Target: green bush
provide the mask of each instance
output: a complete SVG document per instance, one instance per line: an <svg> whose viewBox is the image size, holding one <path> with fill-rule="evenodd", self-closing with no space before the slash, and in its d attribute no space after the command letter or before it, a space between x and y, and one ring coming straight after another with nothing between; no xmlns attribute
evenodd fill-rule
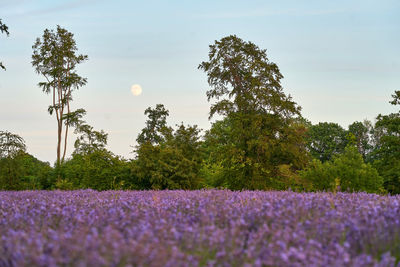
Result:
<svg viewBox="0 0 400 267"><path fill-rule="evenodd" d="M364 162L362 156L358 151L356 147L348 145L345 149L344 153L336 156L329 161L322 163L318 160L313 160L309 166L304 170L299 172L300 176L305 180L312 182L312 189L318 191L336 191L339 184L341 191L362 191L372 193L379 193L383 192L383 178L379 176L378 172L371 165Z"/></svg>
<svg viewBox="0 0 400 267"><path fill-rule="evenodd" d="M124 182L129 175L129 168L127 162L119 157L104 149L99 149L86 154L73 154L73 157L63 164L61 168L62 177L68 181L74 189L82 188L81 189L89 188L97 190L123 189Z"/></svg>

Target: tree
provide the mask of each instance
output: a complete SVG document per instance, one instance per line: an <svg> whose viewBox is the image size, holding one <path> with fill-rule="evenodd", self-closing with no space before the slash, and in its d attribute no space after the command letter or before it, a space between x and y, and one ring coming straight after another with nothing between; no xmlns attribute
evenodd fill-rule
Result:
<svg viewBox="0 0 400 267"><path fill-rule="evenodd" d="M200 178L200 172L202 161L201 143L199 140L199 129L195 126L188 126L180 125L178 129L162 144L154 145L148 142L141 145L136 149L137 157L132 166L132 170L135 174L138 180L139 188L144 189L198 189L201 183Z"/></svg>
<svg viewBox="0 0 400 267"><path fill-rule="evenodd" d="M164 104L157 104L155 108L153 109L150 107L145 110L144 114L148 116L148 120L146 122L146 127L142 129L141 133L138 136L136 140L139 145L148 142L152 144L158 144L165 141L164 136L166 134L165 131L170 131L166 125L166 119L169 115L169 111L165 109Z"/></svg>
<svg viewBox="0 0 400 267"><path fill-rule="evenodd" d="M37 159L33 156L21 150L12 158L0 159L0 188L6 189L19 190L31 190L50 189L52 183L54 182L52 178L52 174L53 170L47 162L43 162ZM11 171L7 168L11 167Z"/></svg>
<svg viewBox="0 0 400 267"><path fill-rule="evenodd" d="M61 171L63 179L57 182L56 188L63 189L70 189L89 188L99 190L122 189L129 176L129 167L127 163L123 158L116 156L111 152L106 149L108 134L103 131L94 131L93 127L80 120L74 122L75 127L75 132L78 136L75 142L75 149L72 154L72 158L68 159L63 165Z"/></svg>
<svg viewBox="0 0 400 267"><path fill-rule="evenodd" d="M367 120L364 120L364 122L359 122L357 121L349 125L348 129L349 133L353 134L353 135L355 139L355 144L359 152L363 157L364 160L366 160L368 155L371 151L372 147L371 142L372 142L371 137L371 132L373 131L373 127L371 122Z"/></svg>
<svg viewBox="0 0 400 267"><path fill-rule="evenodd" d="M179 159L175 168L176 172L171 175L171 180L180 185L179 188L186 189L198 189L200 186L200 170L203 162L202 147L202 143L199 135L201 131L196 125L192 126L188 125L186 126L181 123L170 138L166 141L165 147L171 148L174 152L175 156Z"/></svg>
<svg viewBox="0 0 400 267"><path fill-rule="evenodd" d="M65 162L62 167L62 175L63 179L58 182L55 186L61 189L82 189L89 188L97 190L115 190L124 188L125 181L129 179L130 171L129 166L125 160L118 156L116 156L111 152L103 148L99 148L95 150L92 150L88 153L73 153L72 157Z"/></svg>
<svg viewBox="0 0 400 267"><path fill-rule="evenodd" d="M11 133L7 131L0 131L0 158L14 157L19 151L25 151L26 147L25 142L23 138L16 134Z"/></svg>
<svg viewBox="0 0 400 267"><path fill-rule="evenodd" d="M26 147L24 139L18 135L5 131L0 131L0 189L12 190L33 189L49 189L51 182L51 172L52 170L48 163L42 162L26 152Z"/></svg>
<svg viewBox="0 0 400 267"><path fill-rule="evenodd" d="M337 155L343 153L344 149L348 143L347 138L347 134L346 130L336 123L323 122L309 127L307 133L307 147L313 157L323 162L327 161L331 159L333 155Z"/></svg>
<svg viewBox="0 0 400 267"><path fill-rule="evenodd" d="M266 50L261 49L251 42L246 42L233 35L221 39L210 46L209 60L201 63L198 68L206 72L211 89L207 91L208 101L215 100L210 109L210 119L216 114L224 116L230 122L229 142L224 150L222 163L225 177L230 177L229 187L233 189L240 189L244 188L255 189L270 188L274 184L273 177L279 176L279 166L283 164L290 165L293 170L300 168L307 163L307 157L303 139L304 133L302 126L295 124L296 118L300 117L300 108L290 97L284 93L280 82L283 77L279 70L278 66L267 58Z"/></svg>
<svg viewBox="0 0 400 267"><path fill-rule="evenodd" d="M356 146L348 145L342 154L333 155L333 158L322 163L319 159L314 159L308 167L304 170L300 171L300 176L305 180L310 181L314 190L319 191L335 191L338 189L351 192L360 191L372 193L383 193L383 179L372 165L364 162L362 156L358 151Z"/></svg>
<svg viewBox="0 0 400 267"><path fill-rule="evenodd" d="M2 23L1 18L0 21L0 32L2 33L6 33L7 37L9 35L8 26ZM0 63L0 68L5 69L3 70L7 69L5 67L2 63L1 61Z"/></svg>
<svg viewBox="0 0 400 267"><path fill-rule="evenodd" d="M74 145L75 149L74 153L89 154L97 150L105 149L107 142L108 134L103 131L104 130L99 131L95 131L92 126L86 124L82 124L76 128L75 133L81 134L76 140Z"/></svg>
<svg viewBox="0 0 400 267"><path fill-rule="evenodd" d="M380 115L377 117L377 121L375 125L376 139L375 150L372 152L374 161L373 164L378 170L381 176L383 176L385 188L392 194L400 194L400 110L396 113L392 113L388 115ZM400 105L400 91L395 91L395 94L392 94L393 100L389 102L393 105Z"/></svg>
<svg viewBox="0 0 400 267"><path fill-rule="evenodd" d="M26 149L25 142L23 138L16 134L11 133L7 131L0 131L0 163L1 171L0 175L2 188L5 189L18 189L18 178L21 172L20 167L16 162L15 159L20 153L24 153Z"/></svg>
<svg viewBox="0 0 400 267"><path fill-rule="evenodd" d="M132 172L137 180L136 185L138 189L195 189L199 188L200 182L200 172L202 160L201 144L199 135L200 131L196 126L184 126L182 123L175 131L166 125L166 119L169 113L162 104L158 104L155 109L148 108L145 113L149 118L146 123L146 127L142 131L137 138L138 144L135 151L137 155L136 160L132 162Z"/></svg>
<svg viewBox="0 0 400 267"><path fill-rule="evenodd" d="M37 85L47 94L52 94L52 104L47 108L51 116L55 112L57 121L57 166L64 161L67 147L67 138L70 125L71 114L70 102L73 100L72 93L87 83L87 79L82 77L77 74L76 69L77 65L87 60L89 56L76 53L78 49L73 38L73 34L57 25L57 31L45 29L42 38L38 38L33 46L32 65L35 69L37 73L45 76L45 80ZM64 138L64 144L63 153L61 153L62 149L62 141ZM65 125L65 131L63 128Z"/></svg>

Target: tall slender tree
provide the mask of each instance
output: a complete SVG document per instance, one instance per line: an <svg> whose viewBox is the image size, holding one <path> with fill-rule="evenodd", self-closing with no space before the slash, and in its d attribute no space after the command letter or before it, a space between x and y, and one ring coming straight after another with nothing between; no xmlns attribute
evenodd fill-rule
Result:
<svg viewBox="0 0 400 267"><path fill-rule="evenodd" d="M45 29L42 38L38 38L33 46L32 65L35 69L37 73L45 76L45 80L37 85L47 94L52 94L52 102L47 111L52 115L55 112L57 121L57 165L63 162L66 154L68 133L71 121L75 121L71 118L72 112L69 104L73 100L72 93L87 83L87 79L82 77L77 74L76 69L77 65L87 60L89 56L81 54L77 54L77 46L72 34L58 25L56 31ZM62 150L62 140L64 140L63 153ZM81 113L74 112L78 115Z"/></svg>
<svg viewBox="0 0 400 267"><path fill-rule="evenodd" d="M0 32L2 33L6 33L7 37L9 35L8 26L3 23L2 22L0 18ZM3 66L2 62L0 62L0 68L4 69L4 70L6 69L4 65Z"/></svg>

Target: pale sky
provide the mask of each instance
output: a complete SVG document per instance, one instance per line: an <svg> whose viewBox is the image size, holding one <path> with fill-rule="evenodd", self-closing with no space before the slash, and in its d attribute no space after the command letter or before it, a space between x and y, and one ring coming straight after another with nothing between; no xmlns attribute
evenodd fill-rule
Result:
<svg viewBox="0 0 400 267"><path fill-rule="evenodd" d="M388 103L392 93L400 88L400 1L396 0L337 0L249 1L221 0L186 1L180 0L151 1L43 0L0 0L0 19L9 26L10 36L0 35L0 59L8 70L0 72L0 130L6 130L20 135L25 139L29 153L41 160L53 163L56 158L56 118L46 113L51 100L36 84L44 78L36 74L31 65L32 46L36 38L42 36L44 29L55 29L58 24L74 34L79 52L89 56L89 60L78 67L78 74L88 78L88 84L75 93L73 107L87 109L86 121L96 129L109 133L109 150L126 158L132 158L132 146L146 119L143 113L147 107L162 103L170 110L169 124L196 124L203 129L209 129L208 113L210 105L205 97L208 87L206 75L196 68L201 61L207 60L209 45L223 37L234 34L267 50L268 58L277 64L284 76L283 83L286 93L290 94L301 107L303 116L315 123L326 121L336 122L345 127L355 121L372 120L380 113L386 114L397 110ZM139 83L143 92L138 96L132 95L131 86ZM72 135L68 152L72 152L74 139Z"/></svg>

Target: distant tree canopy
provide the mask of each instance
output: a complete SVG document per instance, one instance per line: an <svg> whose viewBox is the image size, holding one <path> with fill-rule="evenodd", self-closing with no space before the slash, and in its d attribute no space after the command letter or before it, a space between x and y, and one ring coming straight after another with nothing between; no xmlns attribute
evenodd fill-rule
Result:
<svg viewBox="0 0 400 267"><path fill-rule="evenodd" d="M159 144L165 140L165 135L172 130L167 127L166 120L169 115L169 111L165 109L164 104L157 104L155 108L153 109L150 107L145 110L144 114L148 116L148 120L146 122L146 126L147 127L143 128L136 141L137 141L139 145L143 144L147 142L153 144Z"/></svg>
<svg viewBox="0 0 400 267"><path fill-rule="evenodd" d="M150 108L146 109L145 113L148 117L145 127L139 135L137 139L138 144L135 151L137 155L136 159L132 164L132 173L137 179L136 187L139 189L195 189L200 188L200 172L202 161L201 144L199 135L200 131L196 126L185 126L182 124L175 130L167 126L166 121L169 112L162 104L158 104L154 109Z"/></svg>
<svg viewBox="0 0 400 267"><path fill-rule="evenodd" d="M97 190L123 189L125 184L129 181L130 172L129 171L129 167L126 161L120 157L101 147L80 153L74 152L72 158L68 160L62 165L61 170L63 179L58 181L55 185L56 188L65 189L82 189L89 188Z"/></svg>
<svg viewBox="0 0 400 267"><path fill-rule="evenodd" d="M373 127L371 122L367 120L364 120L364 122L359 122L357 121L349 125L348 130L354 137L355 144L359 152L363 157L364 160L367 160L367 158L371 152L372 148L373 148L372 143L372 139L371 135L373 134Z"/></svg>
<svg viewBox="0 0 400 267"><path fill-rule="evenodd" d="M339 154L343 153L344 149L348 143L347 138L347 134L346 130L336 123L331 123L323 122L315 125L311 125L308 129L307 134L307 147L313 157L323 162L330 160L333 156Z"/></svg>
<svg viewBox="0 0 400 267"><path fill-rule="evenodd" d="M62 179L58 180L54 187L62 189L81 189L89 188L98 190L119 189L123 189L125 184L129 182L129 167L126 160L121 157L115 155L106 149L108 135L103 130L99 131L94 130L94 128L80 119L75 128L75 132L78 136L74 144L75 148L71 158L66 161L61 167L61 175Z"/></svg>
<svg viewBox="0 0 400 267"><path fill-rule="evenodd" d="M51 182L50 177L51 168L48 164L41 162L32 156L25 152L26 148L25 141L19 135L4 131L0 131L0 190L12 190L35 189L43 189L47 188Z"/></svg>
<svg viewBox="0 0 400 267"><path fill-rule="evenodd" d="M279 176L279 165L289 165L293 171L302 168L307 162L307 154L303 139L305 131L302 126L296 123L296 118L300 117L300 108L289 96L284 93L280 82L283 77L275 63L269 61L266 52L250 42L246 42L233 35L221 39L210 46L209 60L201 63L198 68L206 72L211 89L207 93L208 101L215 100L210 109L210 118L217 114L224 116L226 120L224 124L228 126L220 132L214 131L210 136L226 139L227 143L223 149L221 164L223 175L229 188L236 189L263 189L270 188L275 184L274 177ZM218 137L219 133L224 135Z"/></svg>
<svg viewBox="0 0 400 267"><path fill-rule="evenodd" d="M400 193L400 109L398 112L387 115L379 115L375 126L377 134L376 135L376 142L375 149L373 153L374 165L384 179L385 188L391 193L398 194ZM392 96L393 100L389 102L393 105L400 105L400 91L394 91L396 92Z"/></svg>
<svg viewBox="0 0 400 267"><path fill-rule="evenodd" d="M25 142L23 138L16 134L11 133L7 131L0 131L0 158L11 158L13 157L21 151L23 152L27 149L26 148Z"/></svg>
<svg viewBox="0 0 400 267"><path fill-rule="evenodd" d="M79 135L74 144L75 148L74 154L89 154L93 152L98 150L105 149L107 142L108 134L103 131L104 130L99 131L95 131L91 125L85 124L81 124L76 128L75 133L78 133Z"/></svg>
<svg viewBox="0 0 400 267"><path fill-rule="evenodd" d="M0 32L2 33L4 33L8 36L9 35L8 26L3 23L1 19L0 20ZM5 67L2 63L1 61L0 63L0 68L5 69L3 70L7 69Z"/></svg>
<svg viewBox="0 0 400 267"><path fill-rule="evenodd" d="M300 171L300 176L304 179L311 182L312 186L312 190L323 191L334 191L338 190L347 191L362 191L372 193L383 193L383 179L371 165L364 162L362 156L358 151L356 146L348 145L341 154L336 154L329 160L322 163L319 159L314 159L308 167L304 170Z"/></svg>
<svg viewBox="0 0 400 267"><path fill-rule="evenodd" d="M32 65L35 69L37 73L44 76L45 80L37 85L47 94L52 94L52 103L48 108L48 112L51 114L55 113L57 121L57 165L64 161L67 147L67 140L69 128L76 120L72 115L80 116L82 112L73 112L70 107L70 102L73 100L72 93L87 83L87 79L78 75L76 71L76 66L88 59L87 55L76 55L77 49L75 40L73 38L73 34L62 28L58 25L56 31L46 29L43 34L42 38L38 38L33 46ZM62 142L64 138L64 148L62 153Z"/></svg>

